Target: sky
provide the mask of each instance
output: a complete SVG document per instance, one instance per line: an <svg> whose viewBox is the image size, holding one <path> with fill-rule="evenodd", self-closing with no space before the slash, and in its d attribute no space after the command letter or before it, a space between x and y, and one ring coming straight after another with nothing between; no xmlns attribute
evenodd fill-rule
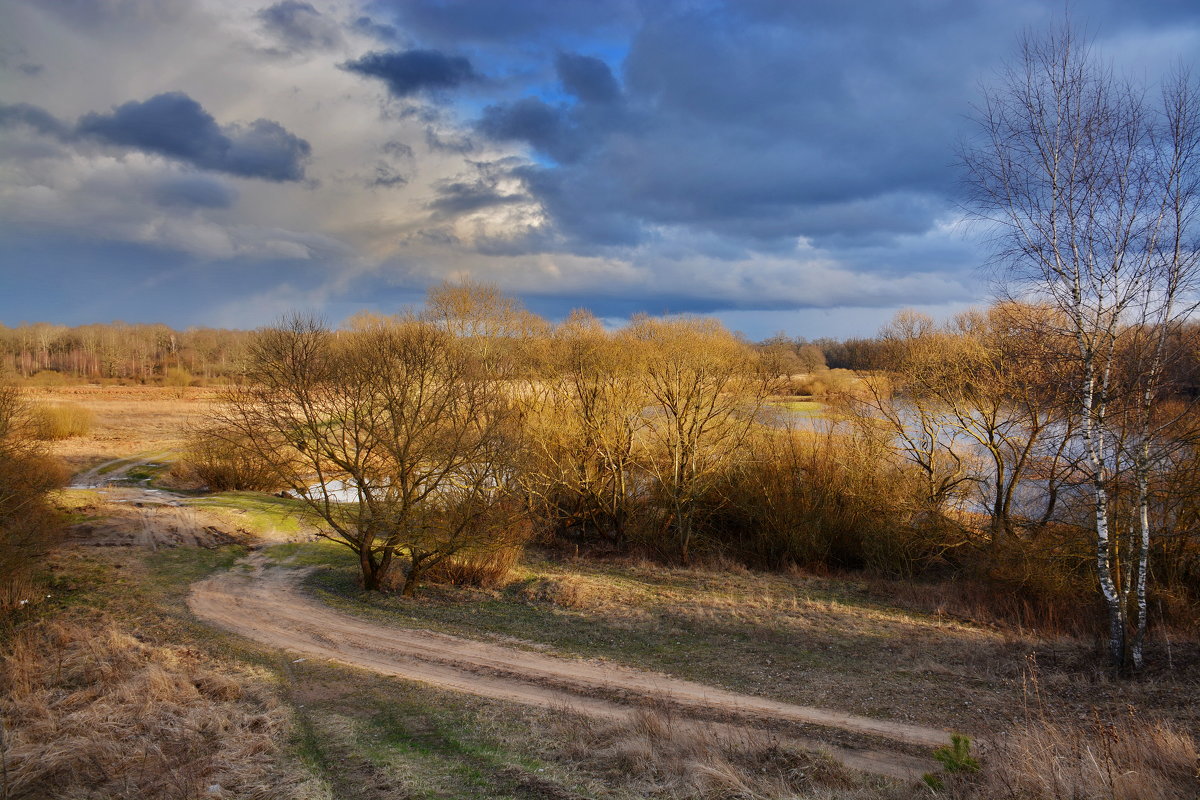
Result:
<svg viewBox="0 0 1200 800"><path fill-rule="evenodd" d="M713 314L750 337L870 335L902 307L944 316L986 301L993 287L984 235L968 221L955 146L971 133L971 110L1026 31L1040 31L1062 18L1064 3L1027 0L199 0L0 0L0 323L164 322L173 326L258 327L290 311L318 312L334 323L362 309L391 314L419 302L428 285L463 278L495 284L553 320L581 306L614 323L636 312ZM1173 64L1200 55L1200 4L1192 0L1074 0L1069 13L1121 69L1150 82Z"/></svg>

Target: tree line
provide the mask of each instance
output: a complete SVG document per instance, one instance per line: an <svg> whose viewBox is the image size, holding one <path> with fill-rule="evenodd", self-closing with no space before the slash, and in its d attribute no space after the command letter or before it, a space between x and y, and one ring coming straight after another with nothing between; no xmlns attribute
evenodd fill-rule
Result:
<svg viewBox="0 0 1200 800"><path fill-rule="evenodd" d="M231 380L244 373L246 349L252 332L239 330L196 328L178 331L162 324L130 324L115 322L68 327L47 323L24 324L13 327L0 325L0 374L51 382L66 380L120 380L143 383L162 380L170 370L179 370L200 380Z"/></svg>
<svg viewBox="0 0 1200 800"><path fill-rule="evenodd" d="M246 373L249 342L253 332L248 330L208 328L174 329L164 324L130 324L119 322L71 326L40 322L9 327L0 323L0 374L37 382L88 381L122 381L148 383L163 381L171 370L180 370L198 381L222 381L237 380ZM825 337L812 340L778 334L758 344L780 361L781 370L799 374L835 369L868 370L874 362L880 344L874 337L854 337L842 340ZM522 323L544 331L548 324L527 311Z"/></svg>

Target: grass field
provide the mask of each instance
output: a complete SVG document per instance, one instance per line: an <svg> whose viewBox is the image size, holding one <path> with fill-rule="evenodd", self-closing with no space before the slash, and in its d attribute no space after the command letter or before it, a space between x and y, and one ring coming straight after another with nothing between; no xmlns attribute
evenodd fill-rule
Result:
<svg viewBox="0 0 1200 800"><path fill-rule="evenodd" d="M79 471L116 458L132 458L145 453L176 452L183 446L189 430L216 399L216 394L207 390L194 390L181 398L174 389L150 386L112 386L77 385L49 388L29 388L24 392L31 402L39 404L67 403L79 406L91 412L93 421L88 435L53 442L52 450L74 470Z"/></svg>
<svg viewBox="0 0 1200 800"><path fill-rule="evenodd" d="M836 708L864 715L988 733L1020 721L1029 681L1036 676L1045 700L1064 713L1086 716L1097 707L1116 714L1129 704L1200 728L1200 708L1173 702L1178 692L1200 691L1200 669L1157 674L1135 683L1114 681L1096 668L1098 642L1037 639L898 607L873 585L860 581L754 573L672 569L649 563L602 563L547 557L527 559L504 588L493 590L432 586L414 601L358 590L354 561L348 550L330 543L278 545L267 551L277 559L304 566L321 566L308 579L309 590L336 607L385 621L585 657L599 657L785 701Z"/></svg>

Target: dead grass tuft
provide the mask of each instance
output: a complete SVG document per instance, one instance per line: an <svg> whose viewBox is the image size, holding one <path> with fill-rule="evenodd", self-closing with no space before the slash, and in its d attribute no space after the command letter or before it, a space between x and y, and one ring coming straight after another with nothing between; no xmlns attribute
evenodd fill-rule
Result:
<svg viewBox="0 0 1200 800"><path fill-rule="evenodd" d="M209 667L192 649L150 646L108 624L48 623L34 626L15 637L0 667L0 706L6 726L4 797L109 798L290 797L298 784L278 780L276 756L288 724L287 712L255 685L248 688Z"/></svg>
<svg viewBox="0 0 1200 800"><path fill-rule="evenodd" d="M604 586L575 575L563 575L555 577L537 578L528 582L518 590L518 595L525 600L535 602L547 602L567 608L583 610L596 608L604 604Z"/></svg>
<svg viewBox="0 0 1200 800"><path fill-rule="evenodd" d="M54 441L86 436L89 434L94 423L95 416L91 410L75 403L56 403L36 406L33 410L33 419L37 437L44 441Z"/></svg>
<svg viewBox="0 0 1200 800"><path fill-rule="evenodd" d="M1033 720L997 739L982 756L983 772L955 789L958 797L979 800L1022 800L1027 797L1048 800L1173 800L1200 797L1200 760L1193 736L1165 722L1147 722L1132 714L1111 724L1097 718L1086 724L1071 724L1044 718Z"/></svg>
<svg viewBox="0 0 1200 800"><path fill-rule="evenodd" d="M552 718L552 738L557 744L555 756L570 763L581 764L613 781L628 785L639 795L685 799L787 797L834 789L851 789L859 783L847 769L829 756L791 749L764 733L752 731L728 732L697 722L679 719L661 710L647 707L619 720L598 720L565 710Z"/></svg>

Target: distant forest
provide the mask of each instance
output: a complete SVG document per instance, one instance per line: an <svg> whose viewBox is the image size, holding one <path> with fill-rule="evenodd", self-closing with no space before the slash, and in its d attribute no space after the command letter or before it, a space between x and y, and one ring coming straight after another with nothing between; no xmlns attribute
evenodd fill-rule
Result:
<svg viewBox="0 0 1200 800"><path fill-rule="evenodd" d="M119 322L69 327L41 322L10 327L0 324L0 376L9 375L39 383L86 380L149 383L161 382L173 370L180 371L198 382L223 382L243 376L252 331L214 328L173 329L164 324L130 324ZM776 357L780 373L806 373L822 368L860 370L873 368L881 345L877 338L819 339L792 338L778 334L756 345Z"/></svg>

